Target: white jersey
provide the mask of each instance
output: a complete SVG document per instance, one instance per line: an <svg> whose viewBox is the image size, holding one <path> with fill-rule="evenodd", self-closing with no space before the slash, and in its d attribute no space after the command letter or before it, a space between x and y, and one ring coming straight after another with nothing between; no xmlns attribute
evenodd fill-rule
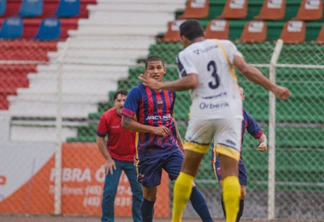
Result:
<svg viewBox="0 0 324 222"><path fill-rule="evenodd" d="M203 41L194 43L187 47L178 54L177 61L179 74L181 78L189 74L197 74L199 79L199 84L197 88L190 91L192 102L190 109L190 119L208 119L231 118L242 118L242 102L238 87L237 80L233 66L232 67L233 61L235 55L242 56L242 55L231 41L227 40L221 40L207 39Z"/></svg>

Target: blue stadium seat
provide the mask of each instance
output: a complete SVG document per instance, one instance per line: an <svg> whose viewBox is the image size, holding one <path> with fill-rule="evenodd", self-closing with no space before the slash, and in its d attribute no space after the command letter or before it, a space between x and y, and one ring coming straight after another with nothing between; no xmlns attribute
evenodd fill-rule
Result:
<svg viewBox="0 0 324 222"><path fill-rule="evenodd" d="M6 0L0 0L0 16L1 16L5 13L6 9Z"/></svg>
<svg viewBox="0 0 324 222"><path fill-rule="evenodd" d="M43 19L43 20L39 27L38 32L35 37L35 39L40 40L56 40L60 38L61 24L59 19L55 18L45 18L47 19Z"/></svg>
<svg viewBox="0 0 324 222"><path fill-rule="evenodd" d="M58 8L56 12L56 16L61 17L73 17L78 15L80 11L80 0L60 0Z"/></svg>
<svg viewBox="0 0 324 222"><path fill-rule="evenodd" d="M41 16L41 15L43 12L43 0L23 0L20 7L19 15L23 17L34 17Z"/></svg>
<svg viewBox="0 0 324 222"><path fill-rule="evenodd" d="M21 18L17 17L12 17L5 19L0 30L0 38L7 39L12 39L21 38L21 37L23 33L23 22Z"/></svg>

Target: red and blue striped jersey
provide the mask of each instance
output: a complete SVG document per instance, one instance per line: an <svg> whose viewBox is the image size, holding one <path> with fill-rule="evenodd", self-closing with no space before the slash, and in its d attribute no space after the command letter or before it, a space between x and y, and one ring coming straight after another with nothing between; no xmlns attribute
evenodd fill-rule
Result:
<svg viewBox="0 0 324 222"><path fill-rule="evenodd" d="M174 152L178 148L175 124L173 120L173 111L175 99L175 92L167 90L156 91L152 90L148 87L146 87L142 84L132 88L128 94L121 114L129 117L144 125L157 126L166 126L169 130L169 134L165 137L156 135L151 133L138 133L138 145L137 143L138 156L140 159L144 157L154 157L163 155Z"/></svg>

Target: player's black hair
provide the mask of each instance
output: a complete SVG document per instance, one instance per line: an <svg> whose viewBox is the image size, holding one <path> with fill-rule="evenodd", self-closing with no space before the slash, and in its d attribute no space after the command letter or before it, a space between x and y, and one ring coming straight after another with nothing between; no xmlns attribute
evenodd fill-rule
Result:
<svg viewBox="0 0 324 222"><path fill-rule="evenodd" d="M155 61L161 61L164 68L164 62L162 58L158 56L151 56L147 58L145 62L145 70L147 68L148 64L148 62Z"/></svg>
<svg viewBox="0 0 324 222"><path fill-rule="evenodd" d="M128 92L128 91L122 89L117 91L116 91L113 97L114 100L116 100L117 96L120 94L126 96L127 96Z"/></svg>
<svg viewBox="0 0 324 222"><path fill-rule="evenodd" d="M180 36L184 36L190 40L194 40L196 38L200 37L204 37L204 31L202 27L198 21L196 20L188 20L184 22L180 25Z"/></svg>

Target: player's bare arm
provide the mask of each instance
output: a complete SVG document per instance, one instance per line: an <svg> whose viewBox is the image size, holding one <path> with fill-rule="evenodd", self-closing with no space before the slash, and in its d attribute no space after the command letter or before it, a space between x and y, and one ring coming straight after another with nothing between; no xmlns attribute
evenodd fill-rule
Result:
<svg viewBox="0 0 324 222"><path fill-rule="evenodd" d="M265 134L262 134L260 138L259 139L259 143L260 143L258 147L257 148L258 151L262 152L266 152L267 150L267 138Z"/></svg>
<svg viewBox="0 0 324 222"><path fill-rule="evenodd" d="M108 174L110 172L112 174L113 174L113 170L116 170L116 166L114 161L111 157L106 147L105 141L103 137L96 136L96 142L99 149L101 153L105 159L106 161L104 166L105 172L105 174Z"/></svg>
<svg viewBox="0 0 324 222"><path fill-rule="evenodd" d="M197 88L199 83L198 76L197 74L193 73L189 73L189 74L180 79L179 79L175 81L159 82L152 78L150 78L144 75L140 75L139 78L143 83L145 86L149 87L154 90L158 91L159 90L163 90L182 91Z"/></svg>
<svg viewBox="0 0 324 222"><path fill-rule="evenodd" d="M235 67L237 67L242 74L248 79L253 82L263 87L268 90L273 92L278 98L284 100L288 98L291 94L291 92L285 87L279 86L272 82L268 79L256 68L246 63L244 59L240 56L235 55L234 57L234 61L233 62Z"/></svg>
<svg viewBox="0 0 324 222"><path fill-rule="evenodd" d="M181 136L179 132L175 118L173 116L173 119L175 126L177 138L177 142L181 151L184 153L183 141L182 140Z"/></svg>
<svg viewBox="0 0 324 222"><path fill-rule="evenodd" d="M156 127L142 124L135 121L131 118L127 116L123 115L122 118L122 127L132 131L144 133L152 133L161 136L165 136L169 133L169 129L168 128L164 126L160 126Z"/></svg>

